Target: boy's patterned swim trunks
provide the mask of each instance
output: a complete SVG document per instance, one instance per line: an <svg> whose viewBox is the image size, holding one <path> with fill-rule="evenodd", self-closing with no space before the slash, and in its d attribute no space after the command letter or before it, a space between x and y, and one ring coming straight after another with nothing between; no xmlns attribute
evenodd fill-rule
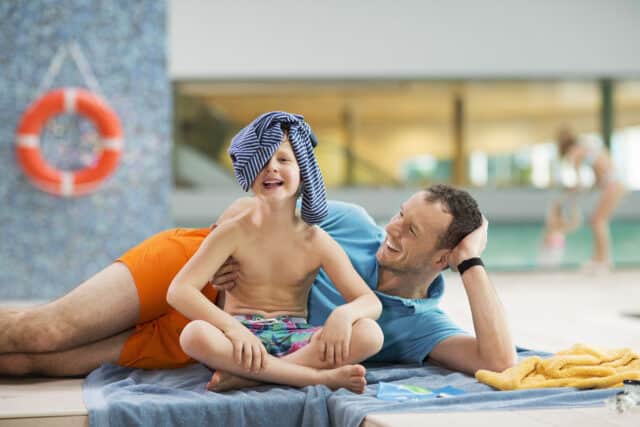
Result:
<svg viewBox="0 0 640 427"><path fill-rule="evenodd" d="M236 315L235 317L256 336L260 338L267 351L273 356L280 357L295 352L309 343L313 334L322 328L307 323L305 319L301 317L281 316L273 318L266 318L260 315Z"/></svg>

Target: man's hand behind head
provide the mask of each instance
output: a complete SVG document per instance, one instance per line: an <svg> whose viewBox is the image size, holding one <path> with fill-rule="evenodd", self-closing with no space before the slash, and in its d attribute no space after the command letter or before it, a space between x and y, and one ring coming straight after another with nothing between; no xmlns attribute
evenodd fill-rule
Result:
<svg viewBox="0 0 640 427"><path fill-rule="evenodd" d="M488 221L483 214L481 226L463 238L457 246L452 249L448 257L448 264L453 271L457 271L457 266L464 260L475 257L480 257L486 246L488 235Z"/></svg>

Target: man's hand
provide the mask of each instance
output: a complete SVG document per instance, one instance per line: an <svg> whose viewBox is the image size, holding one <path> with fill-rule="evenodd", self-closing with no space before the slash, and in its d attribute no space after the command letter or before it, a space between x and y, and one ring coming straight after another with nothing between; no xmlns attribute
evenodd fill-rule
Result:
<svg viewBox="0 0 640 427"><path fill-rule="evenodd" d="M481 226L463 238L463 239L451 252L448 257L448 264L453 271L457 271L457 267L462 261L474 257L479 257L485 249L488 236L488 220L483 216L482 222Z"/></svg>
<svg viewBox="0 0 640 427"><path fill-rule="evenodd" d="M234 361L239 365L243 366L246 371L255 373L260 371L265 368L267 359L267 352L261 340L253 334L246 328L239 323L237 326L233 326L224 332L225 336L230 340L233 346L233 351Z"/></svg>
<svg viewBox="0 0 640 427"><path fill-rule="evenodd" d="M236 285L236 281L238 277L238 273L240 268L238 263L233 257L229 257L219 269L218 269L209 283L220 291L225 291L233 289Z"/></svg>
<svg viewBox="0 0 640 427"><path fill-rule="evenodd" d="M348 361L351 336L352 332L352 321L347 312L339 309L334 310L328 318L318 336L321 352L321 360L327 362L333 367L341 366Z"/></svg>

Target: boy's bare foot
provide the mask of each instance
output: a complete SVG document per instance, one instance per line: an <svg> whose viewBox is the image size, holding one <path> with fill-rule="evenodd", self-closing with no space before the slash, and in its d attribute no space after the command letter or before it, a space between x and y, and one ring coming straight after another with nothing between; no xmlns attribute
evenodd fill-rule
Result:
<svg viewBox="0 0 640 427"><path fill-rule="evenodd" d="M320 371L327 376L323 383L333 390L341 388L345 388L355 393L364 393L366 386L366 381L365 377L366 371L362 365L347 365L338 368Z"/></svg>
<svg viewBox="0 0 640 427"><path fill-rule="evenodd" d="M244 388L254 387L262 384L262 383L234 375L227 372L216 371L207 385L207 389L211 391L220 392Z"/></svg>
<svg viewBox="0 0 640 427"><path fill-rule="evenodd" d="M318 370L320 377L320 384L324 384L333 390L341 388L345 388L355 393L363 393L366 387L366 381L365 377L366 371L362 365L347 365L334 369ZM262 383L234 375L227 372L216 371L207 385L207 389L216 392L221 392L238 389L258 386Z"/></svg>

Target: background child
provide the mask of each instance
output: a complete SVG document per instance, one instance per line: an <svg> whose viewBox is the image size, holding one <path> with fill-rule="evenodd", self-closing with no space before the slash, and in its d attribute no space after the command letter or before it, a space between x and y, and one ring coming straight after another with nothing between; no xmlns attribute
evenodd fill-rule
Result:
<svg viewBox="0 0 640 427"><path fill-rule="evenodd" d="M582 224L582 215L575 196L571 195L554 200L552 203L547 214L544 233L539 258L539 264L546 266L555 266L560 264L563 260L565 251L566 235L572 232Z"/></svg>

